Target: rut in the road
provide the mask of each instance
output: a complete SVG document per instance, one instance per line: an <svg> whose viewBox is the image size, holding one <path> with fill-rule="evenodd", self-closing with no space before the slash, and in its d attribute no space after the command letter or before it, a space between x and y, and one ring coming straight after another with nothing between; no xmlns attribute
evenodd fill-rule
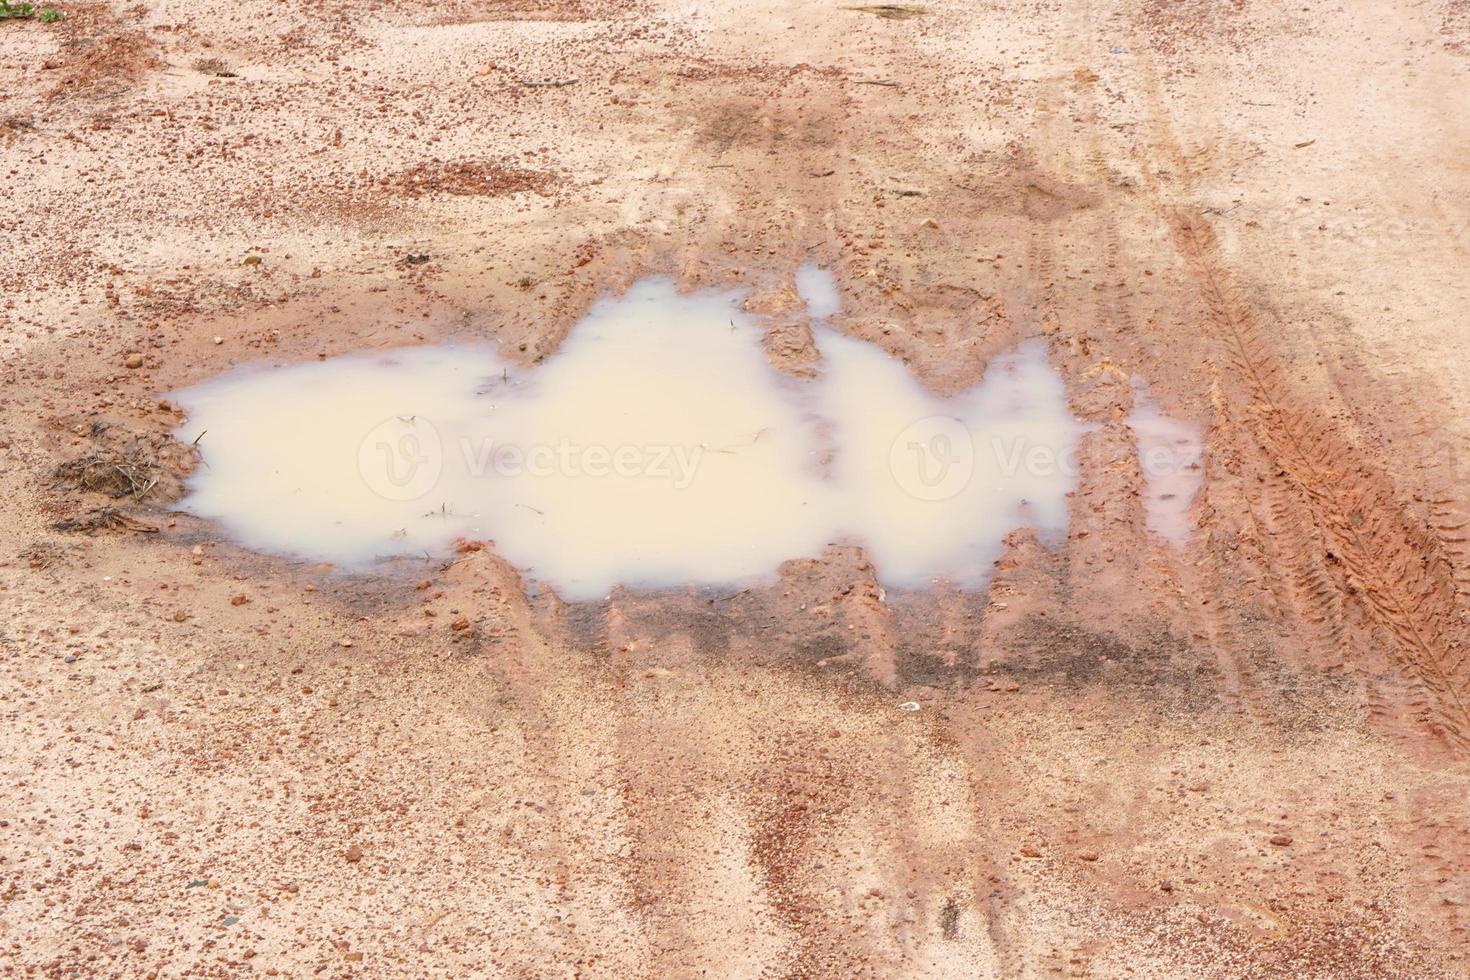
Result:
<svg viewBox="0 0 1470 980"><path fill-rule="evenodd" d="M1266 345L1258 319L1220 259L1218 241L1210 224L1197 212L1181 209L1172 214L1173 235L1200 287L1208 315L1208 327L1228 350L1236 376L1252 401L1256 437L1274 465L1269 492L1276 498L1278 486L1300 500L1327 544L1327 559L1339 569L1348 593L1357 598L1370 620L1392 636L1396 652L1429 693L1440 729L1461 748L1470 749L1470 674L1460 622L1461 600L1443 538L1396 496L1392 482L1312 413L1295 404ZM1295 576L1326 610L1334 604L1323 592L1320 570L1312 566L1313 548L1286 548ZM1294 534L1311 532L1298 521L1281 521L1277 528Z"/></svg>

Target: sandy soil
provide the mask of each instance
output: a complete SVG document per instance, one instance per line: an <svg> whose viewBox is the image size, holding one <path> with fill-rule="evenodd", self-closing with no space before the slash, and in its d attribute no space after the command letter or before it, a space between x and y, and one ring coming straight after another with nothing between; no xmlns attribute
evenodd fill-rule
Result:
<svg viewBox="0 0 1470 980"><path fill-rule="evenodd" d="M0 21L0 357L0 712L0 963L8 976L1466 976L1470 913L1470 374L1470 114L1470 6L1462 0L1042 0L932 4L912 18L797 1L463 0L430 4L146 2L66 5L64 23ZM1016 532L987 593L881 594L865 556L846 548L784 566L779 583L730 596L618 594L583 605L525 586L488 544L445 561L398 562L369 577L248 552L171 506L193 459L166 393L234 366L453 338L491 338L522 364L548 355L595 296L649 273L674 273L684 286L746 284L761 310L791 311L792 271L805 259L831 265L844 291L843 331L884 346L938 392L975 382L993 354L1045 335L1078 414L1096 423L1064 546ZM1209 436L1197 534L1179 551L1145 533L1127 415L1132 374ZM776 365L810 370L807 326L795 313L770 336Z"/></svg>

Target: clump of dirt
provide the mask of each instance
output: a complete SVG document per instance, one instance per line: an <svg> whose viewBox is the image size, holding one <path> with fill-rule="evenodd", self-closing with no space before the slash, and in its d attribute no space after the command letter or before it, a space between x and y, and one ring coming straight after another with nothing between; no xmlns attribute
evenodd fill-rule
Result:
<svg viewBox="0 0 1470 980"><path fill-rule="evenodd" d="M803 321L794 320L773 326L763 335L762 343L772 368L795 377L812 379L818 375L820 356L809 324Z"/></svg>
<svg viewBox="0 0 1470 980"><path fill-rule="evenodd" d="M106 5L97 4L70 8L63 24L64 36L60 46L60 57L54 67L60 70L60 79L49 92L51 98L73 97L104 98L119 95L128 90L147 72L163 66L154 44L144 32L121 22Z"/></svg>
<svg viewBox="0 0 1470 980"><path fill-rule="evenodd" d="M76 517L56 522L52 526L54 530L67 532L92 534L101 531L132 531L144 533L156 533L160 529L156 526L134 518L111 506L103 506Z"/></svg>
<svg viewBox="0 0 1470 980"><path fill-rule="evenodd" d="M929 13L928 9L920 6L912 6L888 4L851 6L844 9L866 13L885 19L896 20L902 20L925 16Z"/></svg>
<svg viewBox="0 0 1470 980"><path fill-rule="evenodd" d="M217 57L197 59L192 66L196 72L209 76L223 78L235 78L239 75L225 62Z"/></svg>
<svg viewBox="0 0 1470 980"><path fill-rule="evenodd" d="M57 478L87 492L100 493L116 499L128 496L141 500L159 484L158 469L143 451L134 449L124 452L109 450L91 454L64 462L57 467L55 474Z"/></svg>
<svg viewBox="0 0 1470 980"><path fill-rule="evenodd" d="M549 172L526 170L505 163L490 161L461 160L446 162L440 161L426 162L387 179L388 183L411 197L440 193L461 196L499 196L528 192L544 195L561 180L558 176Z"/></svg>
<svg viewBox="0 0 1470 980"><path fill-rule="evenodd" d="M84 429L92 442L85 452L61 462L51 471L58 497L48 508L54 513L71 514L52 523L52 530L88 534L123 531L149 533L158 532L158 526L134 516L118 505L88 503L85 496L98 495L131 507L155 505L178 499L184 493L184 480L200 459L197 447L179 442L168 432L144 433L96 420ZM61 425L74 434L82 427ZM68 490L83 494L78 500Z"/></svg>
<svg viewBox="0 0 1470 980"><path fill-rule="evenodd" d="M93 444L88 452L60 463L52 473L58 485L108 497L115 500L127 498L137 502L174 500L183 494L183 479L192 471L199 458L197 447L181 443L168 434L142 434L132 432L97 421L89 428Z"/></svg>

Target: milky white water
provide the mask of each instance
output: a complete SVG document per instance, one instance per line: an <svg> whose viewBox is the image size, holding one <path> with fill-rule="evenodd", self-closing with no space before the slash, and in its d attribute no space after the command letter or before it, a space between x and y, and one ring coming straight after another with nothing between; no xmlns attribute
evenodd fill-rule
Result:
<svg viewBox="0 0 1470 980"><path fill-rule="evenodd" d="M488 346L440 346L235 373L174 395L190 417L180 436L190 441L203 430L203 461L183 507L220 522L248 545L359 566L384 556L442 552L456 537L491 539L502 556L569 598L599 598L618 582L633 586L725 585L769 578L783 560L817 555L830 543L862 543L886 585L916 587L941 577L965 588L982 584L1007 532L1021 525L1061 530L1075 476L1064 463L1083 427L1067 410L1064 388L1037 341L995 360L979 386L946 401L928 394L901 364L874 347L817 324L822 369L816 381L796 381L769 369L761 344L761 318L741 312L736 293L678 294L668 280L649 280L596 305L556 354L534 369L509 368ZM800 274L800 291L815 318L837 313L838 295L829 275L807 267Z"/></svg>
<svg viewBox="0 0 1470 980"><path fill-rule="evenodd" d="M835 280L828 270L824 270L813 264L807 263L798 268L795 278L798 294L803 301L810 316L817 319L824 320L835 316L840 310L840 299Z"/></svg>
<svg viewBox="0 0 1470 980"><path fill-rule="evenodd" d="M1149 394L1143 381L1134 378L1134 406L1128 420L1137 440L1139 459L1146 486L1144 501L1148 530L1180 545L1187 540L1194 528L1189 513L1194 497L1203 483L1203 437L1195 425L1167 416Z"/></svg>

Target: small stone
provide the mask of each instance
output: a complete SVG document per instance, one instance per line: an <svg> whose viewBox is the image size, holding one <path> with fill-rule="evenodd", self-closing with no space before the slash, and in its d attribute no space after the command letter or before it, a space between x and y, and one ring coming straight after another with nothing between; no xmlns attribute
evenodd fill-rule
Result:
<svg viewBox="0 0 1470 980"><path fill-rule="evenodd" d="M215 345L222 345L224 341L221 336L215 335L212 340Z"/></svg>
<svg viewBox="0 0 1470 980"><path fill-rule="evenodd" d="M339 640L339 646L346 648L351 648L353 645L353 641L344 638Z"/></svg>
<svg viewBox="0 0 1470 980"><path fill-rule="evenodd" d="M124 366L129 369L137 369L142 367L144 363L144 359L141 353L134 352L126 355L124 362Z"/></svg>
<svg viewBox="0 0 1470 980"><path fill-rule="evenodd" d="M188 618L188 613L182 610L178 610L173 613L173 621L180 623L185 622Z"/></svg>
<svg viewBox="0 0 1470 980"><path fill-rule="evenodd" d="M230 599L231 606L240 606L245 604L249 601L246 595L242 594L237 594Z"/></svg>
<svg viewBox="0 0 1470 980"><path fill-rule="evenodd" d="M470 626L469 620L465 616L461 616L451 621L450 626L451 630L458 631L468 630Z"/></svg>
<svg viewBox="0 0 1470 980"><path fill-rule="evenodd" d="M261 256L257 255L249 255L243 261L244 265L253 267L261 265L263 260Z"/></svg>
<svg viewBox="0 0 1470 980"><path fill-rule="evenodd" d="M64 662L69 664L77 661L77 656L68 654L63 658Z"/></svg>
<svg viewBox="0 0 1470 980"><path fill-rule="evenodd" d="M361 861L363 854L362 848L358 844L353 844L347 848L344 854L345 860L349 863L355 864Z"/></svg>
<svg viewBox="0 0 1470 980"><path fill-rule="evenodd" d="M1278 834L1270 837L1270 842L1273 846L1282 847L1287 847L1293 843L1293 838L1285 834Z"/></svg>
<svg viewBox="0 0 1470 980"><path fill-rule="evenodd" d="M1041 857L1041 852L1036 848L1030 845L1026 845L1020 849L1020 853L1027 858L1037 858Z"/></svg>
<svg viewBox="0 0 1470 980"><path fill-rule="evenodd" d="M1159 883L1160 890L1167 893L1172 893L1175 888L1171 880L1165 880Z"/></svg>
<svg viewBox="0 0 1470 980"><path fill-rule="evenodd" d="M1085 862L1096 862L1099 858L1098 852L1089 850L1087 851L1083 851L1078 854L1079 859Z"/></svg>

